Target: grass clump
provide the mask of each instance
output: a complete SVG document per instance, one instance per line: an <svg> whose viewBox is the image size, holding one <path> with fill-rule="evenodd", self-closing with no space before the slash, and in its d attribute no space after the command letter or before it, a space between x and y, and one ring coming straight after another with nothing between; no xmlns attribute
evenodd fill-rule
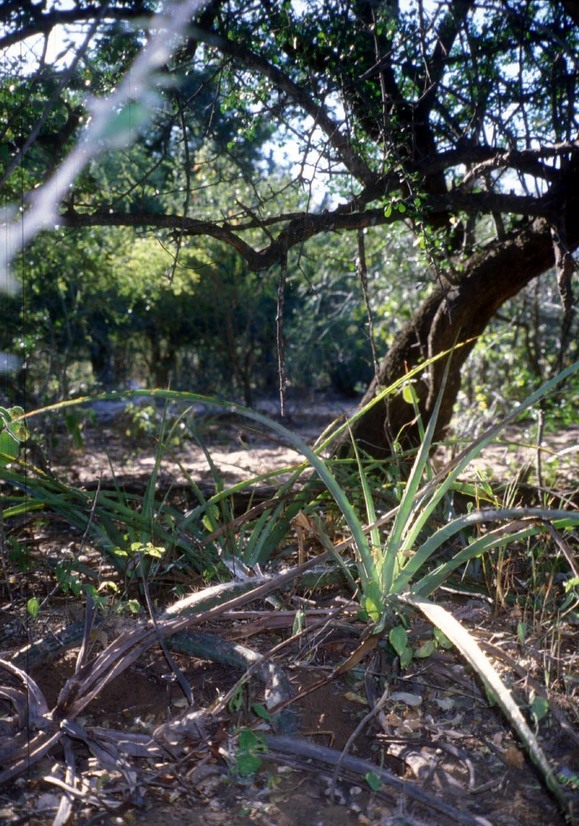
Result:
<svg viewBox="0 0 579 826"><path fill-rule="evenodd" d="M330 561L359 607L368 637L387 642L404 668L414 659L425 659L439 647L455 646L506 716L555 797L565 806L567 796L536 738L536 727L547 712L540 699L530 702L528 720L477 640L437 599L441 589L467 590L467 577L476 574L471 592L482 594L492 578L498 603L520 598L506 578L507 560L518 552L527 558L527 595L517 632L521 645L540 626L555 637L557 624L576 618L578 577L572 549L579 515L572 507L515 506L515 490L500 498L487 483L469 485L460 478L467 467L507 424L542 402L579 369L576 364L542 386L498 425L467 446L443 470L434 469L431 460L438 405L425 428L407 479L396 475L396 462L381 466L361 455L355 444L351 460L331 458L331 440L342 437L352 422L341 423L312 447L283 425L245 407L189 393L166 391L147 391L147 407L160 402L184 410L171 420L164 414L157 425L154 463L142 493L127 493L121 485L100 485L89 491L57 478L20 457L33 416L19 409L1 410L0 477L4 490L3 525L38 524L56 518L77 532L80 552L90 545L98 562L86 563L81 552L52 570L61 593L85 597L96 607L155 613L150 588L169 584L177 597L194 581L198 590L217 581L249 582L280 569L280 559L293 545L300 564L314 551L320 561ZM197 429L191 411L197 404L224 410L285 441L303 458L281 472L270 472L228 486ZM158 486L163 463L185 431L204 450L214 485L207 491L180 465L190 500L187 507L177 506ZM4 545L5 561L29 576L34 573L35 557L12 537ZM411 644L407 630L418 612L434 627L431 638L417 646ZM410 377L381 393L373 403L403 388L408 404L416 405ZM45 602L34 598L26 604L30 616L37 619ZM53 406L55 414L87 403L83 398ZM449 505L457 495L467 500L462 512L454 513ZM251 767L259 758L248 744L246 763ZM328 570L316 574L318 583L328 584ZM128 396L137 402L145 391L133 391ZM538 591L548 570L546 590ZM169 608L168 621L177 620Z"/></svg>

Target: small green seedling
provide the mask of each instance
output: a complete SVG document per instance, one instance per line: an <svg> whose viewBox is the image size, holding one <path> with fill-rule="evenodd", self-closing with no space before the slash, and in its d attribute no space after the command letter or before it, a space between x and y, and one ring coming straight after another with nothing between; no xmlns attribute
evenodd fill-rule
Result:
<svg viewBox="0 0 579 826"><path fill-rule="evenodd" d="M267 752L267 746L264 736L260 732L256 732L249 728L244 728L239 731L238 747L236 757L236 768L237 772L240 777L247 777L256 773L262 765L262 761L259 755Z"/></svg>

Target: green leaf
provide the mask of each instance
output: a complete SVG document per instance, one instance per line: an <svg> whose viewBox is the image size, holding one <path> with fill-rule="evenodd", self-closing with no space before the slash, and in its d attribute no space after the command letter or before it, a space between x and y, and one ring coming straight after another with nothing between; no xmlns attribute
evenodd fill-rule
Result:
<svg viewBox="0 0 579 826"><path fill-rule="evenodd" d="M268 722L272 722L272 716L265 706L260 703L256 703L252 705L252 709L255 715Z"/></svg>
<svg viewBox="0 0 579 826"><path fill-rule="evenodd" d="M408 646L402 650L402 651L399 655L401 669L405 669L410 663L413 657L413 651L411 647Z"/></svg>
<svg viewBox="0 0 579 826"><path fill-rule="evenodd" d="M531 714L535 723L537 723L549 713L550 709L548 701L543 696L536 695L533 699L531 705Z"/></svg>
<svg viewBox="0 0 579 826"><path fill-rule="evenodd" d="M0 464L5 465L17 458L19 452L20 446L19 442L15 439L9 430L5 429L0 432Z"/></svg>
<svg viewBox="0 0 579 826"><path fill-rule="evenodd" d="M367 772L365 775L365 779L368 785L373 792L378 792L382 788L383 784L379 777L373 772Z"/></svg>
<svg viewBox="0 0 579 826"><path fill-rule="evenodd" d="M238 747L240 751L248 751L256 748L258 744L258 738L254 731L249 728L242 728L239 732L239 736Z"/></svg>
<svg viewBox="0 0 579 826"><path fill-rule="evenodd" d="M238 742L238 748L236 758L237 770L240 776L245 777L255 773L260 767L263 761L256 755L267 752L267 745L262 734L251 729L247 728L243 728L239 731Z"/></svg>
<svg viewBox="0 0 579 826"><path fill-rule="evenodd" d="M292 636L302 632L305 626L306 613L302 609L298 609L295 615L292 627Z"/></svg>
<svg viewBox="0 0 579 826"><path fill-rule="evenodd" d="M231 697L228 704L228 710L233 713L240 711L243 706L243 691L242 687L238 685ZM240 743L241 741L241 737L244 730L240 734Z"/></svg>
<svg viewBox="0 0 579 826"><path fill-rule="evenodd" d="M25 423L21 421L12 421L6 425L6 430L16 441L20 442L24 442L29 437L29 433Z"/></svg>
<svg viewBox="0 0 579 826"><path fill-rule="evenodd" d="M166 548L159 546L153 546L152 543L146 543L146 545L142 548L142 552L147 556L154 558L160 559L164 556Z"/></svg>
<svg viewBox="0 0 579 826"><path fill-rule="evenodd" d="M202 524L208 531L212 532L216 530L218 526L219 522L219 508L215 505L209 505L205 513L202 518Z"/></svg>
<svg viewBox="0 0 579 826"><path fill-rule="evenodd" d="M374 580L367 583L365 592L361 600L362 607L373 621L378 622L382 614L382 601L380 589L378 585Z"/></svg>
<svg viewBox="0 0 579 826"><path fill-rule="evenodd" d="M112 591L114 593L118 593L119 589L118 585L114 581L110 580L105 580L100 583L98 587L97 591L100 592L108 590Z"/></svg>
<svg viewBox="0 0 579 826"><path fill-rule="evenodd" d="M262 762L260 758L253 754L247 753L238 753L237 758L237 772L242 777L248 777L256 773L262 765Z"/></svg>
<svg viewBox="0 0 579 826"><path fill-rule="evenodd" d="M439 628L435 627L433 630L435 640L439 646L445 649L449 649L453 647L453 644L443 632Z"/></svg>
<svg viewBox="0 0 579 826"><path fill-rule="evenodd" d="M573 774L569 769L565 768L556 776L561 785L574 791L579 791L579 774Z"/></svg>
<svg viewBox="0 0 579 826"><path fill-rule="evenodd" d="M146 556L159 559L162 558L165 552L165 548L157 546L153 546L150 542L145 543L139 542L133 542L130 546L131 553L140 553Z"/></svg>
<svg viewBox="0 0 579 826"><path fill-rule="evenodd" d="M408 382L403 386L402 391L402 395L405 402L411 405L418 405L418 397L414 387L412 383Z"/></svg>
<svg viewBox="0 0 579 826"><path fill-rule="evenodd" d="M390 630L388 640L398 655L401 657L403 653L408 647L408 632L401 626L396 626Z"/></svg>
<svg viewBox="0 0 579 826"><path fill-rule="evenodd" d="M426 658L432 655L432 654L436 649L436 644L434 640L429 640L424 643L418 648L414 652L414 656L417 658Z"/></svg>
<svg viewBox="0 0 579 826"><path fill-rule="evenodd" d="M39 616L40 604L36 597L31 597L27 602L27 611L32 618L35 619Z"/></svg>

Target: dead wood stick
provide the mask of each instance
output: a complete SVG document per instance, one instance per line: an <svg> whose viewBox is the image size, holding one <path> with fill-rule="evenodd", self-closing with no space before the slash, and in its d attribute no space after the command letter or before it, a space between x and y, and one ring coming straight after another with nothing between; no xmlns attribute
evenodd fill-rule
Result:
<svg viewBox="0 0 579 826"><path fill-rule="evenodd" d="M415 785L378 766L370 761L344 754L340 751L312 743L302 738L279 735L264 735L269 750L268 756L274 759L290 756L299 758L304 761L315 761L329 767L341 766L342 771L347 771L364 777L369 773L375 774L381 782L416 802L440 813L456 823L466 826L490 826L489 820L460 811Z"/></svg>

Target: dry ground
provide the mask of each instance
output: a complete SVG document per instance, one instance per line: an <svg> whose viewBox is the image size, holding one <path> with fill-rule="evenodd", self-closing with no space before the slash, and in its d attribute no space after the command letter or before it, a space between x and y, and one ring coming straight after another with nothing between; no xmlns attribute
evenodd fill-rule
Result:
<svg viewBox="0 0 579 826"><path fill-rule="evenodd" d="M415 784L451 807L456 814L449 816L385 785L372 791L362 771L351 770L341 775L331 796L333 769L321 761L271 750L260 754L262 766L245 780L235 773L236 741L231 736L243 726L260 726L250 707L263 699L263 688L253 680L223 714L205 742L191 743L176 761L136 760L137 791L127 796L122 776L102 769L80 742L75 745L75 758L91 790L92 800L79 795L72 822L82 824L137 823L166 826L245 824L287 826L291 824L407 826L460 822L498 826L562 826L564 818L495 706L455 652L439 650L400 673L383 646L310 694L306 689L328 677L357 648L362 625L346 611L283 650L276 660L287 674L296 697L296 734L314 744L368 760ZM539 608L523 617L520 609L504 601L445 594L444 601L481 641L523 705L549 681L550 712L539 725L540 742L551 762L577 790L579 739L577 732L579 676L576 626L562 622L555 640ZM98 694L81 722L85 727L100 726L122 731L148 731L182 713L184 701L164 656L153 649ZM81 486L114 472L117 479L147 480L154 458L116 424L87 431L84 451L67 454L66 474ZM225 417L204 421L204 434L210 438L212 458L228 482L297 463L299 456L292 449L235 426ZM0 791L0 823L52 824L62 790L46 777L62 777L62 754L58 749ZM291 635L291 624L282 611L295 612L298 603L291 596L274 610L268 604L253 605L253 615L230 618L206 629L265 654ZM50 632L82 614L82 607L55 595L33 628L22 611L25 584L6 581L11 572L5 569L2 602L4 625L17 619L9 634L1 633L3 650L17 648L30 636ZM518 430L509 430L502 443L488 449L472 474L492 473L497 479L536 485L537 451L530 436ZM577 495L578 427L546 437L540 470L543 487L571 499ZM177 663L191 686L196 707L205 708L233 686L242 673L231 667L180 655ZM74 669L75 649L30 670L51 708ZM163 478L183 481L183 471L208 484L212 478L202 449L189 442L163 463ZM336 411L325 409L292 422L306 440L312 440ZM55 524L38 541L39 552L48 554L79 541ZM349 596L338 589L311 597L312 622L319 617L313 609L333 610ZM412 627L412 642L418 646L431 632L418 621ZM390 696L379 713L368 714L387 684ZM522 644L516 630L522 618L528 623L529 635ZM10 711L7 701L0 701L0 727ZM366 723L351 742L351 734L365 717ZM517 575L509 568L503 584Z"/></svg>

